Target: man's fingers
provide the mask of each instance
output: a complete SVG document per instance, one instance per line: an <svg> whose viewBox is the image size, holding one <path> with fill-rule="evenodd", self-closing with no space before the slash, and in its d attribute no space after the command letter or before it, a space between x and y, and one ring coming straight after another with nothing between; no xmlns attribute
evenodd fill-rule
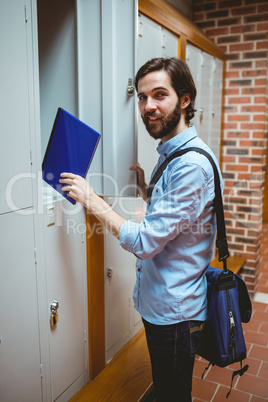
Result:
<svg viewBox="0 0 268 402"><path fill-rule="evenodd" d="M139 171L143 171L143 170L140 166L139 164L136 164L131 166L130 165L129 170L133 170L137 172Z"/></svg>
<svg viewBox="0 0 268 402"><path fill-rule="evenodd" d="M62 172L60 176L63 178L68 178L73 179L77 176L75 174L66 172Z"/></svg>
<svg viewBox="0 0 268 402"><path fill-rule="evenodd" d="M65 186L61 188L62 191L66 191L67 192L71 191L72 187L70 184L69 186Z"/></svg>
<svg viewBox="0 0 268 402"><path fill-rule="evenodd" d="M65 179L60 179L59 182L61 183L68 184L72 184L73 183L73 179L67 178L63 178Z"/></svg>

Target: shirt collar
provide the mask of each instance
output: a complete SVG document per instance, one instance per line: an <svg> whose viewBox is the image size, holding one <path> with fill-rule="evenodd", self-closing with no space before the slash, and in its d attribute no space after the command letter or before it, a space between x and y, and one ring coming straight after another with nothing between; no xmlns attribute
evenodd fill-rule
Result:
<svg viewBox="0 0 268 402"><path fill-rule="evenodd" d="M194 138L197 137L197 133L195 128L194 126L190 126L190 127L164 143L160 142L157 148L158 153L161 155L168 156L172 153L173 153L175 149L179 149L180 148Z"/></svg>

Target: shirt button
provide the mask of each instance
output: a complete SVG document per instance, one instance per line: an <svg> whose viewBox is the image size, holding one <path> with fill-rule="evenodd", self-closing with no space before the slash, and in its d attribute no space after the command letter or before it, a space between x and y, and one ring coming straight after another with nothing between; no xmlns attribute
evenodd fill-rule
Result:
<svg viewBox="0 0 268 402"><path fill-rule="evenodd" d="M151 205L151 202L147 203L150 205Z"/></svg>
<svg viewBox="0 0 268 402"><path fill-rule="evenodd" d="M141 268L138 268L138 272L142 271L141 270Z"/></svg>
<svg viewBox="0 0 268 402"><path fill-rule="evenodd" d="M156 189L156 193L158 193L158 189Z"/></svg>
<svg viewBox="0 0 268 402"><path fill-rule="evenodd" d="M167 156L167 153L164 153L164 156Z"/></svg>

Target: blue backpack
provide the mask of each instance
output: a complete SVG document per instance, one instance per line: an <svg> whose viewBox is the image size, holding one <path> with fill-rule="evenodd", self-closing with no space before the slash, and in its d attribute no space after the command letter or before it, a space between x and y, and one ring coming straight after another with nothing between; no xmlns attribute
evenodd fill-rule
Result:
<svg viewBox="0 0 268 402"><path fill-rule="evenodd" d="M227 259L229 256L228 246L226 238L225 224L219 174L218 170L214 161L210 154L200 148L192 147L176 151L160 165L150 182L146 199L150 200L155 183L157 182L170 161L190 151L198 152L206 156L212 165L214 173L215 193L214 208L215 206L217 225L217 245L219 261L223 261L223 269L215 268L209 266L206 272L207 287L208 314L197 350L197 354L210 362L203 374L202 377L210 365L216 365L220 367L225 367L236 362L240 362L240 369L233 372L230 389L226 397L227 398L231 392L233 380L236 375L242 375L248 370L248 365L242 366L242 360L246 359L247 353L242 326L242 322L246 323L250 321L252 310L251 302L246 285L242 278L227 269Z"/></svg>
<svg viewBox="0 0 268 402"><path fill-rule="evenodd" d="M220 367L225 367L236 362L240 362L240 369L233 372L230 389L226 397L228 397L231 391L233 380L236 375L243 375L248 369L248 365L242 366L242 360L246 359L247 353L246 346L243 333L242 322L246 323L250 321L252 309L250 298L244 281L237 275L231 272L209 266L206 275L208 287L207 288L208 312L207 319L204 326L198 346L197 354L210 362L205 371L212 365L216 365Z"/></svg>

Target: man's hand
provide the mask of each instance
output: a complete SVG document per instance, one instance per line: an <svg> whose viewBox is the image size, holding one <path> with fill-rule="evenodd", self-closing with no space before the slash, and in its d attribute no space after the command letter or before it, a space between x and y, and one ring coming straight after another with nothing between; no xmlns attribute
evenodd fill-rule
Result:
<svg viewBox="0 0 268 402"><path fill-rule="evenodd" d="M147 192L148 186L145 181L145 179L144 170L140 167L139 163L136 164L129 167L129 170L136 171L137 175L137 179L138 193L143 199L145 201L147 201Z"/></svg>
<svg viewBox="0 0 268 402"><path fill-rule="evenodd" d="M96 195L93 189L88 182L83 178L81 176L70 173L62 173L61 176L60 183L66 185L62 187L62 191L67 191L69 196L90 210L90 206L92 203L93 199Z"/></svg>
<svg viewBox="0 0 268 402"><path fill-rule="evenodd" d="M81 176L70 173L62 173L61 176L60 183L63 184L62 190L68 192L68 196L72 197L72 198L80 203L88 209L92 213L93 213L100 222L117 238L119 239L120 229L126 219L119 215L101 198L95 193L91 185L83 178Z"/></svg>

